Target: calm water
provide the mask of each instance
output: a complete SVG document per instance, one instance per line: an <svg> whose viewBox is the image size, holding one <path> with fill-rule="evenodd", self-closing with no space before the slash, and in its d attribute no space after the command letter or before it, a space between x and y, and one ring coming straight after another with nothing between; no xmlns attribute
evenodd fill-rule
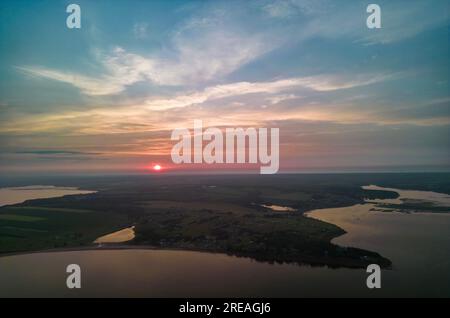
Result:
<svg viewBox="0 0 450 318"><path fill-rule="evenodd" d="M332 240L333 243L343 246L352 246L375 251L388 258L393 262L393 271L387 271L385 277L397 285L398 293L415 293L427 295L450 296L450 213L414 213L384 212L374 211L376 204L368 203L349 207L318 210L309 212L308 216L327 222L335 224L344 229L347 233ZM449 195L431 192L403 190L373 186L368 186L363 189L395 191L400 195L398 199L372 200L381 203L402 203L402 200L419 200L442 206L450 207ZM405 290L409 287L410 291Z"/></svg>
<svg viewBox="0 0 450 318"><path fill-rule="evenodd" d="M232 257L220 254L179 251L147 250L104 250L100 251L87 251L32 254L0 258L0 297L23 296L64 296L108 297L125 296L129 297L174 296L184 297L191 296L291 296L332 295L337 293L324 287L331 286L338 288L345 286L347 292L351 288L356 292L361 289L358 282L364 282L364 273L360 271L342 270L343 275L337 275L339 272L323 268L314 269L289 265L272 265L253 261L249 259ZM82 288L78 290L68 290L65 286L66 275L65 270L66 266L72 263L80 264L82 271ZM346 280L350 278L350 285Z"/></svg>
<svg viewBox="0 0 450 318"><path fill-rule="evenodd" d="M269 209L273 211L280 212L295 212L296 210L290 207L275 205L260 205L263 207Z"/></svg>
<svg viewBox="0 0 450 318"><path fill-rule="evenodd" d="M450 207L450 195L428 191L406 190L397 189L380 187L375 185L371 185L367 186L363 186L362 188L368 190L376 190L393 191L398 193L399 197L396 199L372 200L371 201L383 203L387 203L400 204L405 200L413 200L424 201L428 203L431 203L436 206L443 206Z"/></svg>
<svg viewBox="0 0 450 318"><path fill-rule="evenodd" d="M21 203L27 200L35 199L48 198L59 197L67 195L81 194L85 194L94 193L95 191L80 190L76 188L70 187L62 187L48 186L32 185L34 186L16 187L4 188L0 188L0 206L15 204Z"/></svg>
<svg viewBox="0 0 450 318"><path fill-rule="evenodd" d="M365 248L379 252L393 261L394 269L382 271L382 289L369 291L365 286L366 270L342 269L330 269L326 267L317 267L260 263L246 258L239 258L220 254L180 251L154 250L107 250L42 253L4 257L0 258L0 297L21 296L105 297L126 296L144 297L157 296L161 297L176 296L182 297L219 296L310 296L450 296L450 214L413 214L391 213L369 211L374 205L369 203L345 208L327 209L312 211L309 216L332 222L345 229L348 233L334 240L336 244ZM66 266L73 263L79 264L82 269L82 289L69 291L65 286Z"/></svg>
<svg viewBox="0 0 450 318"><path fill-rule="evenodd" d="M131 227L127 228L126 228L97 238L93 243L120 243L129 241L134 239L135 235L134 226Z"/></svg>

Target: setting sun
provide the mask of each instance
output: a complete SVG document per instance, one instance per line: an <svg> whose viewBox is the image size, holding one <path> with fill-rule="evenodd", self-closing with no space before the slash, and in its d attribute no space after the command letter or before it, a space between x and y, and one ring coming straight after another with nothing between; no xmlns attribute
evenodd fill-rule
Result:
<svg viewBox="0 0 450 318"><path fill-rule="evenodd" d="M158 171L159 171L163 168L159 165L154 165L153 168L153 170Z"/></svg>

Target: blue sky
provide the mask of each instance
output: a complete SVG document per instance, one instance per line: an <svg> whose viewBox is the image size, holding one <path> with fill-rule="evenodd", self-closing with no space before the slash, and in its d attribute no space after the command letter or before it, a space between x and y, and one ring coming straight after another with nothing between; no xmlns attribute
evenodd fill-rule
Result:
<svg viewBox="0 0 450 318"><path fill-rule="evenodd" d="M287 0L283 1L1 1L0 21L0 172L134 171L154 162L170 165L170 131L179 127L191 128L194 119L202 119L208 126L259 127L279 127L281 136L281 171L378 170L409 170L449 169L449 30L448 1L377 1L382 10L382 29L372 30L365 26L367 1ZM66 6L73 2L81 6L82 29L66 28Z"/></svg>

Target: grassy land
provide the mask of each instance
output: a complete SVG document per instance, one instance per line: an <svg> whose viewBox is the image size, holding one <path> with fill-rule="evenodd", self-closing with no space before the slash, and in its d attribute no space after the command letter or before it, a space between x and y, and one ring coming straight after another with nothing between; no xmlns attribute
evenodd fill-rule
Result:
<svg viewBox="0 0 450 318"><path fill-rule="evenodd" d="M121 224L124 224L124 217L120 215L108 214L103 212L60 208L52 208L28 206L6 207L0 209L0 252L12 252L36 250L51 248L81 246L89 244L97 237L106 233L119 229Z"/></svg>
<svg viewBox="0 0 450 318"><path fill-rule="evenodd" d="M87 245L100 236L134 224L137 238L127 244L148 245L164 248L190 249L221 252L273 262L293 262L334 266L363 267L370 263L377 263L383 266L389 266L390 262L376 253L352 248L342 248L330 243L331 239L344 233L342 228L303 216L303 212L319 208L348 206L364 202L364 198L396 198L396 193L380 191L366 191L351 182L332 182L324 177L312 182L301 177L283 176L268 179L264 176L215 177L122 178L89 186L85 183L69 184L100 191L94 194L69 196L57 198L34 200L11 207L0 208L0 244L0 252L32 250L57 247L69 247ZM298 212L279 213L263 208L262 204L294 207ZM40 218L31 222L29 218Z"/></svg>

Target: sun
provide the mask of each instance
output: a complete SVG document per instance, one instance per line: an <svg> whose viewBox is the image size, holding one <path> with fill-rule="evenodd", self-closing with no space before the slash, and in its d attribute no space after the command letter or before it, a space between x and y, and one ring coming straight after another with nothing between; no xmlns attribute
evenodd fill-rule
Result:
<svg viewBox="0 0 450 318"><path fill-rule="evenodd" d="M155 171L159 171L163 168L159 165L157 164L153 166L153 170Z"/></svg>

